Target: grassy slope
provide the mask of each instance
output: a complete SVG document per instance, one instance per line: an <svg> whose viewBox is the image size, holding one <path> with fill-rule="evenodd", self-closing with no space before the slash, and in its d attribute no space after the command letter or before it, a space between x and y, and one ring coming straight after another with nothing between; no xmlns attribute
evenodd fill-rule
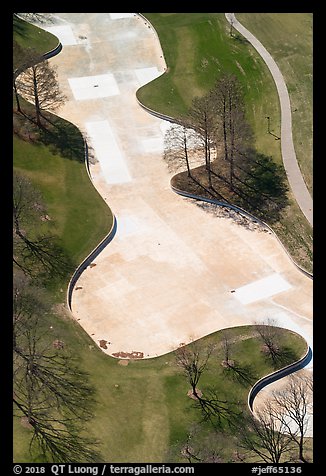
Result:
<svg viewBox="0 0 326 476"><path fill-rule="evenodd" d="M60 239L64 250L76 267L100 241L110 229L112 222L112 213L90 182L84 163L71 160L57 153L52 152L47 146L31 144L14 136L14 167L18 171L29 177L40 191L46 205L48 214L52 220L43 225L43 229L47 226L50 232L57 235ZM59 287L65 286L66 282L57 284Z"/></svg>
<svg viewBox="0 0 326 476"><path fill-rule="evenodd" d="M52 50L57 46L58 42L58 38L55 36L33 25L29 23L14 16L13 19L13 37L22 48L29 47L42 54Z"/></svg>
<svg viewBox="0 0 326 476"><path fill-rule="evenodd" d="M151 21L159 36L168 68L165 74L139 89L137 93L139 100L149 107L174 117L184 114L191 103L193 97L204 93L210 89L216 78L223 71L228 71L238 76L246 92L247 112L255 134L255 146L257 151L272 157L276 163L282 164L280 142L267 132L267 121L266 116L270 116L270 127L275 135L280 136L280 111L277 91L270 72L254 48L242 37L235 32L233 37L230 37L230 27L223 14L192 13L188 14L171 14L145 13L144 15ZM282 222L273 228L296 262L312 273L312 230L297 204L290 190L288 194L290 203L283 214Z"/></svg>
<svg viewBox="0 0 326 476"><path fill-rule="evenodd" d="M299 164L308 187L312 194L312 132L313 128L312 99L312 17L312 13L293 13L289 14L265 13L241 13L236 16L267 48L279 66L286 81L290 96L293 116L293 133L296 152Z"/></svg>
<svg viewBox="0 0 326 476"><path fill-rule="evenodd" d="M186 396L189 386L184 376L176 366L174 352L158 358L139 361L131 361L128 366L120 366L117 359L109 358L94 346L93 341L82 331L77 323L66 320L54 321L56 337L62 340L78 358L83 369L89 372L91 381L96 386L98 403L96 407L94 418L85 429L90 434L101 441L100 449L106 462L169 462L167 454L170 448L179 444L185 440L187 430L193 421L198 421L200 416L194 409L191 400ZM208 372L203 378L200 384L201 390L214 383L220 395L234 401L241 400L245 409L249 387L235 382L231 379L225 378L222 366L212 364ZM271 368L259 351L260 345L254 337L235 343L234 357L251 368L255 379L270 372ZM32 460L28 450L29 430L22 428L19 421L15 418L15 462L27 462ZM304 351L305 345L301 338L296 335L285 332L284 338L291 341L290 346L299 358ZM250 327L240 327L230 330L230 336L249 335L253 332ZM204 338L203 343L220 342L221 333L218 332Z"/></svg>

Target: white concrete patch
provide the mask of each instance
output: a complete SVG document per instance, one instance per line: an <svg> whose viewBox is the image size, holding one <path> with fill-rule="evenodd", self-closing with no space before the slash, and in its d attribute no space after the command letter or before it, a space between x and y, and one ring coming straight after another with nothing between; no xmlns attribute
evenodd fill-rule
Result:
<svg viewBox="0 0 326 476"><path fill-rule="evenodd" d="M233 295L238 300L243 304L248 304L264 298L266 298L287 290L291 288L291 285L281 276L277 273L275 273L259 280L236 289Z"/></svg>
<svg viewBox="0 0 326 476"><path fill-rule="evenodd" d="M145 153L152 152L164 152L164 138L166 131L170 128L171 124L167 121L161 120L159 122L159 129L155 128L151 128L151 137L148 137L141 140L142 147Z"/></svg>
<svg viewBox="0 0 326 476"><path fill-rule="evenodd" d="M157 137L155 138L145 139L141 140L142 145L144 152L163 152L164 148L164 141L163 137Z"/></svg>
<svg viewBox="0 0 326 476"><path fill-rule="evenodd" d="M71 27L69 25L47 26L43 26L42 24L42 28L49 32L58 37L63 46L73 45L77 45L77 41L75 37Z"/></svg>
<svg viewBox="0 0 326 476"><path fill-rule="evenodd" d="M148 83L162 74L158 69L157 67L149 67L147 68L143 68L135 69L134 72L136 76L140 86L144 85Z"/></svg>
<svg viewBox="0 0 326 476"><path fill-rule="evenodd" d="M104 75L89 76L73 78L68 78L69 84L74 96L76 100L80 100L100 98L118 95L120 94L120 90L116 81L113 74L102 74Z"/></svg>
<svg viewBox="0 0 326 476"><path fill-rule="evenodd" d="M139 234L144 231L142 226L140 226L139 220L134 217L117 215L119 216L115 217L117 218L117 229L116 238L123 238L127 237L131 235Z"/></svg>
<svg viewBox="0 0 326 476"><path fill-rule="evenodd" d="M108 121L97 121L95 122L86 122L85 126L95 152L96 157L100 163L101 169L105 179L108 184L125 183L131 181L131 177L126 163L124 157L116 140L113 132Z"/></svg>
<svg viewBox="0 0 326 476"><path fill-rule="evenodd" d="M128 18L133 17L134 14L132 13L109 13L110 17L112 20L124 18Z"/></svg>
<svg viewBox="0 0 326 476"><path fill-rule="evenodd" d="M161 132L163 136L166 134L167 130L169 130L172 125L171 122L163 120L160 123L159 127L160 127Z"/></svg>

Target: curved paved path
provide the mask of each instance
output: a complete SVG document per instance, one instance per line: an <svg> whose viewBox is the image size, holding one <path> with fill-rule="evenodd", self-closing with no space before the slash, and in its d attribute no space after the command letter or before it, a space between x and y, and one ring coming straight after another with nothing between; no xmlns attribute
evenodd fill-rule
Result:
<svg viewBox="0 0 326 476"><path fill-rule="evenodd" d="M274 60L259 40L251 33L238 21L233 13L225 13L226 18L233 26L240 33L250 42L264 60L271 73L276 85L280 101L281 111L281 146L283 162L289 183L297 203L311 225L313 227L313 201L302 176L296 157L292 134L292 119L290 99L288 92L282 73Z"/></svg>
<svg viewBox="0 0 326 476"><path fill-rule="evenodd" d="M63 13L57 14L57 22L45 28L56 34L63 44L63 52L49 61L58 67L58 80L68 100L58 113L78 126L87 136L97 161L89 167L95 186L111 207L117 218L117 233L110 244L82 274L72 295L72 313L98 346L101 340L107 341L107 349L101 349L109 355L137 352L147 358L169 352L180 345L227 327L249 324L269 318L275 319L279 325L303 334L312 348L312 280L303 275L292 263L275 237L268 233L241 226L228 217L217 217L171 191L167 169L162 159L163 135L168 123L146 113L136 101L135 93L140 86L164 72L165 66L156 36L140 17L133 14L101 14Z"/></svg>

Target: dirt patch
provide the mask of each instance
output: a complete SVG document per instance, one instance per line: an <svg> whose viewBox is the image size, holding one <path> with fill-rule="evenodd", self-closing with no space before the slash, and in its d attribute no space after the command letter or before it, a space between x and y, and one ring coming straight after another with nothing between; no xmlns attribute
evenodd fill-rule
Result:
<svg viewBox="0 0 326 476"><path fill-rule="evenodd" d="M59 349L63 349L64 347L64 342L57 339L54 342L53 340L53 344L52 344L54 348Z"/></svg>
<svg viewBox="0 0 326 476"><path fill-rule="evenodd" d="M235 363L233 359L232 361L231 359L227 361L225 360L223 360L221 364L223 367L228 368L233 367Z"/></svg>
<svg viewBox="0 0 326 476"><path fill-rule="evenodd" d="M125 360L119 360L118 363L119 365L126 366L129 364L129 360L127 359L123 359Z"/></svg>
<svg viewBox="0 0 326 476"><path fill-rule="evenodd" d="M109 344L111 343L106 340L102 339L103 340L99 340L99 346L104 349L105 349L109 348L107 346L107 344Z"/></svg>
<svg viewBox="0 0 326 476"><path fill-rule="evenodd" d="M23 427L29 429L33 429L33 427L29 422L27 417L25 416L21 418L20 422Z"/></svg>
<svg viewBox="0 0 326 476"><path fill-rule="evenodd" d="M202 397L203 394L202 391L196 388L196 394L199 396L197 397L195 394L194 394L192 389L191 389L187 392L187 396L195 400L198 400L198 397L200 397Z"/></svg>
<svg viewBox="0 0 326 476"><path fill-rule="evenodd" d="M138 352L134 351L130 353L120 351L122 352L118 352L111 354L115 357L124 358L128 358L139 359L143 358L144 355L143 352Z"/></svg>

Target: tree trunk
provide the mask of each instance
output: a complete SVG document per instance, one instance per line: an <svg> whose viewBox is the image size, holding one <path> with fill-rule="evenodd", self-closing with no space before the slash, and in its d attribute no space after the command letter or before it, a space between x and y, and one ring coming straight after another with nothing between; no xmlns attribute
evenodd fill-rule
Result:
<svg viewBox="0 0 326 476"><path fill-rule="evenodd" d="M208 169L207 167L208 173L209 187L212 188L212 179L211 168L210 151L210 147L208 143L207 145L207 159Z"/></svg>
<svg viewBox="0 0 326 476"><path fill-rule="evenodd" d="M223 136L224 140L225 160L228 160L228 154L227 137L227 131L226 124L227 120L226 115L226 106L225 101L224 99L223 106Z"/></svg>
<svg viewBox="0 0 326 476"><path fill-rule="evenodd" d="M17 111L21 113L22 113L22 111L20 105L19 96L18 94L15 79L13 82L15 97L17 105Z"/></svg>
<svg viewBox="0 0 326 476"><path fill-rule="evenodd" d="M233 22L231 19L230 24L230 35L232 38L233 34Z"/></svg>
<svg viewBox="0 0 326 476"><path fill-rule="evenodd" d="M187 173L188 177L191 177L191 172L189 162L188 154L187 143L187 139L185 129L184 130L184 149L186 162L187 168Z"/></svg>
<svg viewBox="0 0 326 476"><path fill-rule="evenodd" d="M234 167L234 135L235 137L234 122L232 116L233 111L232 106L233 106L232 102L232 98L229 98L229 131L231 144L230 145L230 181L231 191L235 190L234 189L233 187Z"/></svg>
<svg viewBox="0 0 326 476"><path fill-rule="evenodd" d="M42 125L40 117L40 108L38 94L37 84L36 71L35 67L32 67L33 71L33 77L34 93L35 107L36 113L36 117L37 125L40 127L42 127Z"/></svg>
<svg viewBox="0 0 326 476"><path fill-rule="evenodd" d="M303 434L301 433L299 445L299 458L303 463L307 463L309 462L305 459L303 454L304 450L304 445Z"/></svg>

